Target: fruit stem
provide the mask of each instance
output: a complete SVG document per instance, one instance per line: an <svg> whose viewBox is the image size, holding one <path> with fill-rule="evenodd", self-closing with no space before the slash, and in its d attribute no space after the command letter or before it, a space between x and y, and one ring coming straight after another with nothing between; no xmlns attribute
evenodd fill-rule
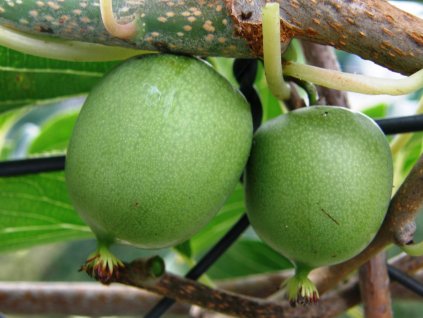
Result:
<svg viewBox="0 0 423 318"><path fill-rule="evenodd" d="M411 93L423 87L423 69L415 73L410 76L399 79L390 79L380 78L342 72L333 70L325 69L309 65L289 61L284 64L284 74L314 83L318 85L334 89L373 95L383 94L394 95L403 95Z"/></svg>
<svg viewBox="0 0 423 318"><path fill-rule="evenodd" d="M97 250L88 257L84 265L81 266L80 271L84 271L90 276L94 278L104 284L109 284L115 281L119 278L120 272L125 266L119 259L110 252L110 247L111 243L104 241L98 241Z"/></svg>
<svg viewBox="0 0 423 318"><path fill-rule="evenodd" d="M286 100L291 96L290 88L284 80L282 71L280 37L281 37L279 7L279 3L267 3L262 10L263 43L263 53L264 65L267 83L270 90L275 97L281 100Z"/></svg>
<svg viewBox="0 0 423 318"><path fill-rule="evenodd" d="M107 46L99 44L57 39L45 36L28 34L2 26L0 26L0 45L4 46L23 53L46 58L69 61L80 62L99 62L121 60L127 59L133 56L150 53L152 52L112 46Z"/></svg>
<svg viewBox="0 0 423 318"><path fill-rule="evenodd" d="M297 264L295 271L295 275L284 282L282 286L285 287L288 293L288 297L290 304L294 307L298 304L305 305L315 303L319 300L319 294L317 289L315 285L308 277L311 270L308 266Z"/></svg>

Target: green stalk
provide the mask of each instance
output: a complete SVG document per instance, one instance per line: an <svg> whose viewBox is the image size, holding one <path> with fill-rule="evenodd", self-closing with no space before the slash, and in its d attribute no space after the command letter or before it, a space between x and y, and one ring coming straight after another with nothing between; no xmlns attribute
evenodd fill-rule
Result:
<svg viewBox="0 0 423 318"><path fill-rule="evenodd" d="M263 52L265 73L268 86L273 95L280 100L287 100L290 96L290 87L285 82L283 78L282 65L281 61L280 30L279 3L267 3L262 11L263 39Z"/></svg>
<svg viewBox="0 0 423 318"><path fill-rule="evenodd" d="M389 79L373 77L356 74L345 73L341 72L293 62L287 62L284 66L284 74L317 84L318 85L334 89L373 95L383 94L394 95L403 95L411 93L423 87L423 69L407 77L400 79Z"/></svg>
<svg viewBox="0 0 423 318"><path fill-rule="evenodd" d="M57 39L45 36L28 34L19 31L13 30L0 25L0 45L28 54L47 58L70 61L89 62L98 62L120 60L124 60L140 54L152 53L152 51L147 51L111 46L107 46L99 44Z"/></svg>
<svg viewBox="0 0 423 318"><path fill-rule="evenodd" d="M128 23L124 24L120 24L115 20L113 12L113 7L112 0L100 0L100 4L101 16L104 26L111 35L121 39L130 39L135 37L137 30L136 19L135 19Z"/></svg>

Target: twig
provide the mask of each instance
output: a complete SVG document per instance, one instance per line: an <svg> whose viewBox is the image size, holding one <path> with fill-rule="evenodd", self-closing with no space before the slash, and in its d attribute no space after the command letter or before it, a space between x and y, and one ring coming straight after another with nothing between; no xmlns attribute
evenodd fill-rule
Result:
<svg viewBox="0 0 423 318"><path fill-rule="evenodd" d="M47 314L100 316L109 315L132 315L145 313L149 307L157 301L159 297L149 292L132 287L115 284L107 287L96 283L86 283L4 282L0 284L0 307L3 313L25 315L32 314L47 315ZM289 276L289 270L276 273L269 273L217 282L218 287L235 293L260 297L266 297L280 287L280 283ZM329 303L336 297L340 302L336 310L339 314L352 306L358 304L360 300L358 288L353 292L343 292L336 296L336 290L333 294L328 293L322 297L323 309L327 308L326 299ZM390 262L395 267L411 275L419 271L423 266L423 257L413 257L403 254ZM391 283L393 297L404 299L422 299L406 290L400 285L396 283ZM185 315L189 312L190 305L178 303L171 308L171 313ZM419 281L423 282L423 274L420 270L416 277ZM294 314L298 314L301 310L297 308L292 311L287 305L287 310ZM352 302L341 298L353 295ZM354 280L348 286L352 287L358 280ZM322 305L317 303L317 307Z"/></svg>
<svg viewBox="0 0 423 318"><path fill-rule="evenodd" d="M152 304L159 300L159 296L153 294L146 291L122 285L104 286L98 283L66 283L62 282L58 283L20 282L4 282L0 284L0 311L6 314L34 315L32 314L47 315L72 315L95 316L128 315L138 315L147 311ZM176 304L172 309L172 313L177 314L184 315L188 312L190 305Z"/></svg>
<svg viewBox="0 0 423 318"><path fill-rule="evenodd" d="M341 70L341 69L336 56L335 51L332 47L328 46L320 45L312 42L302 41L303 52L308 63L315 66L327 69L337 70ZM319 99L318 104L325 105L330 105L341 106L349 108L349 104L347 94L345 91L341 91L319 86L318 87Z"/></svg>
<svg viewBox="0 0 423 318"><path fill-rule="evenodd" d="M190 303L214 311L238 317L280 317L284 310L280 304L252 297L238 295L233 293L211 288L198 282L167 273L156 279L146 279L146 275L151 271L146 267L146 262L142 260L136 260L125 266L116 282L140 288L175 299L176 301Z"/></svg>
<svg viewBox="0 0 423 318"><path fill-rule="evenodd" d="M286 301L282 302L285 309L285 313L279 317L288 317L317 318L324 318L337 317L348 309L360 303L361 298L358 280L355 276L337 289L329 292L322 296L318 303L312 306L304 307L298 307L292 308ZM390 261L391 265L411 275L423 267L423 257L412 258L405 254L401 254L395 259ZM392 295L397 298L404 299L423 299L420 297L416 298L416 294L411 294L403 289L404 288L396 283L391 283ZM216 318L221 316L210 313L204 316L204 309L200 318ZM423 282L423 273L419 271L418 279ZM281 279L286 278L286 272L279 273ZM277 279L274 284L279 283ZM258 284L257 288L261 287Z"/></svg>
<svg viewBox="0 0 423 318"><path fill-rule="evenodd" d="M359 268L359 283L362 301L363 301L365 317L368 318L392 318L391 297L389 286L389 280L386 263L386 258L385 251L376 255Z"/></svg>
<svg viewBox="0 0 423 318"><path fill-rule="evenodd" d="M281 284L292 275L292 270L285 270L280 272L252 275L245 277L225 280L217 282L217 286L222 289L241 294L261 298L268 297L276 291L280 289ZM413 274L418 273L419 277L419 281L423 279L423 273L419 270L423 268L423 257L412 257L404 253L403 253L389 260L389 264L409 274ZM404 290L404 288L398 287L401 285L393 283L392 286L397 289ZM393 295L400 298L402 294L394 290ZM407 297L411 297L409 292Z"/></svg>

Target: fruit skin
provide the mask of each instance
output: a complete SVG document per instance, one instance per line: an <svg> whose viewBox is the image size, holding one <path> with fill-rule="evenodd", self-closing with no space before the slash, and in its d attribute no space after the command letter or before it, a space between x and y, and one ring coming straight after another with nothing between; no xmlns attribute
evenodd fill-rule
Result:
<svg viewBox="0 0 423 318"><path fill-rule="evenodd" d="M339 107L327 106L314 106L288 113L264 124L257 132L254 138L251 155L247 165L245 183L247 213L251 223L256 232L265 242L295 263L298 270L306 272L313 268L342 262L361 252L370 242L377 232L383 220L389 204L392 189L393 169L390 149L385 137L377 125L365 115Z"/></svg>
<svg viewBox="0 0 423 318"><path fill-rule="evenodd" d="M127 61L110 72L92 91L86 101L78 118L68 150L66 162L66 180L70 196L75 208L90 226L101 242L112 242L117 239L145 248L160 248L175 245L189 238L211 219L223 204L239 180L248 157L252 139L252 120L249 106L244 97L206 63L195 58L165 54L144 56Z"/></svg>

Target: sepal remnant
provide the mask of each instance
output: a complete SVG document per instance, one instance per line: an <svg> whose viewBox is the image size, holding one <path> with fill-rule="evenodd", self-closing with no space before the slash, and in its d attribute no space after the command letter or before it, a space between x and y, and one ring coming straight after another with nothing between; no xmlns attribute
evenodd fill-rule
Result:
<svg viewBox="0 0 423 318"><path fill-rule="evenodd" d="M285 287L287 291L290 304L294 307L299 304L302 305L307 305L316 303L319 299L319 293L314 283L307 277L308 273L306 274L303 272L297 270L295 275L284 282L283 287Z"/></svg>
<svg viewBox="0 0 423 318"><path fill-rule="evenodd" d="M119 279L120 271L125 267L123 263L115 256L111 253L108 247L103 245L99 245L98 249L93 253L89 256L84 265L81 266L80 271L84 271L90 276L104 284L109 284Z"/></svg>

